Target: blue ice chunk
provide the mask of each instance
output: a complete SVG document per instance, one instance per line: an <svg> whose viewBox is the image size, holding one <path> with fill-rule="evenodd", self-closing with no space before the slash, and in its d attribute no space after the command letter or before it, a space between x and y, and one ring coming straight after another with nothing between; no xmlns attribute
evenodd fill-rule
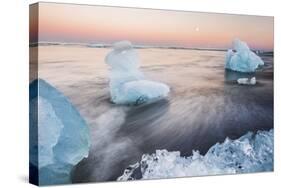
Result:
<svg viewBox="0 0 281 188"><path fill-rule="evenodd" d="M119 181L134 179L133 175L137 169L141 171L142 179L153 179L191 176L214 175L224 174L247 173L257 172L272 171L273 167L274 146L273 137L274 133L272 129L268 131L259 131L255 134L251 132L248 133L238 139L234 140L227 139L222 143L218 143L212 146L205 155L201 155L198 151L193 151L193 155L186 157L181 157L179 151L170 152L166 150L156 150L156 153L152 154L143 154L141 161L131 166L124 171L123 175L118 178Z"/></svg>
<svg viewBox="0 0 281 188"><path fill-rule="evenodd" d="M30 144L30 155L31 153L30 163L38 169L39 177L39 185L45 185L71 183L70 174L73 167L84 158L88 156L90 145L90 134L89 129L86 123L79 113L64 95L55 88L42 79L33 81L30 85L30 125L31 133L35 130L35 133L31 134ZM38 86L38 95L33 91L36 91Z"/></svg>
<svg viewBox="0 0 281 188"><path fill-rule="evenodd" d="M135 104L135 105L147 102L156 100L167 97L170 90L166 84L148 80L147 81L141 71L139 70L140 62L137 52L133 49L132 44L128 41L122 41L114 44L113 49L110 53L106 56L105 61L111 68L110 77L110 87L111 99L113 103L120 104Z"/></svg>
<svg viewBox="0 0 281 188"><path fill-rule="evenodd" d="M227 52L226 57L225 68L228 69L235 71L242 72L255 72L258 67L264 65L264 63L261 58L249 49L248 45L244 42L239 40L240 39L235 39L233 42L233 49L229 49Z"/></svg>

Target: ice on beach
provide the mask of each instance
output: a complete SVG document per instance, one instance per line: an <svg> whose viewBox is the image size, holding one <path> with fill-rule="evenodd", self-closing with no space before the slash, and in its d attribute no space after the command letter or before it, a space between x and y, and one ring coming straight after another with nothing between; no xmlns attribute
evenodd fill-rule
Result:
<svg viewBox="0 0 281 188"><path fill-rule="evenodd" d="M124 171L123 175L118 178L119 181L136 179L134 177L135 171L140 171L141 173L142 179L150 179L165 178L178 177L193 176L212 175L225 174L246 173L268 171L273 171L273 138L274 132L272 128L270 131L259 131L255 134L250 132L236 140L231 140L227 138L223 143L218 143L212 146L205 155L201 155L198 151L193 151L192 155L188 157L181 157L179 151L170 152L166 150L156 150L156 153L150 155L146 154L143 155L141 161L131 166Z"/></svg>
<svg viewBox="0 0 281 188"><path fill-rule="evenodd" d="M90 135L88 127L83 119L73 105L69 102L67 98L55 88L43 80L39 79L30 84L31 97L30 100L30 107L31 111L30 116L30 124L31 134L35 134L31 138L30 149L31 159L30 163L38 169L39 173L39 185L47 185L65 183L70 183L70 174L73 167L84 158L88 156L90 145ZM33 92L37 90L38 93Z"/></svg>
<svg viewBox="0 0 281 188"><path fill-rule="evenodd" d="M120 104L135 104L135 105L167 97L170 90L168 86L165 84L153 81L147 80L139 69L140 65L140 61L137 52L133 48L132 44L128 41L123 41L113 44L113 50L106 56L105 61L111 68L110 77L110 87L111 99L113 103Z"/></svg>
<svg viewBox="0 0 281 188"><path fill-rule="evenodd" d="M254 77L250 78L252 79L246 78L241 78L237 79L237 83L243 85L255 85L256 83L256 78Z"/></svg>
<svg viewBox="0 0 281 188"><path fill-rule="evenodd" d="M244 42L239 40L240 39L235 39L232 44L233 48L228 50L226 55L226 59L225 68L228 69L235 71L242 72L255 72L255 71L259 66L264 65L264 63L262 59L257 55L249 49L248 45Z"/></svg>

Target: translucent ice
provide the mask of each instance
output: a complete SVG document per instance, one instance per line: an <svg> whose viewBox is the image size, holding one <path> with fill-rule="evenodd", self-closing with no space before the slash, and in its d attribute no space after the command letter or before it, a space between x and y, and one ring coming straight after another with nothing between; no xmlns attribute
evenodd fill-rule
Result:
<svg viewBox="0 0 281 188"><path fill-rule="evenodd" d="M199 151L194 151L192 156L186 157L181 157L179 151L169 152L166 150L156 150L156 153L151 155L147 154L143 155L141 161L131 166L124 171L123 175L118 178L118 181L135 179L134 177L135 171L139 170L141 173L143 179L148 179L192 176L213 175L224 174L245 173L267 171L273 171L273 130L268 131L259 131L255 134L250 132L236 140L231 140L227 138L222 144L218 143L211 147L205 155L200 155Z"/></svg>
<svg viewBox="0 0 281 188"><path fill-rule="evenodd" d="M229 49L227 52L226 57L226 61L225 68L228 69L235 71L242 72L255 72L255 71L260 65L264 65L264 63L261 58L251 51L245 42L238 40L240 39L235 39L233 42L233 49Z"/></svg>
<svg viewBox="0 0 281 188"><path fill-rule="evenodd" d="M114 103L119 104L138 104L163 98L167 96L170 90L168 86L162 83L146 80L144 76L140 70L139 71L140 61L137 52L133 49L132 44L128 41L122 41L114 44L113 49L110 53L106 56L105 61L111 67L110 78L110 87L111 99Z"/></svg>
<svg viewBox="0 0 281 188"><path fill-rule="evenodd" d="M33 94L30 99L30 107L31 111L30 116L30 129L37 132L31 140L30 147L30 151L31 157L30 162L34 167L38 168L39 178L39 185L46 185L64 183L70 183L70 174L73 167L75 165L84 158L88 156L90 144L90 139L88 127L83 119L75 108L62 93L43 80L39 79L34 81L30 86L31 96ZM37 90L38 85L38 94L34 94L33 90ZM36 134L38 134L38 138L36 138Z"/></svg>
<svg viewBox="0 0 281 188"><path fill-rule="evenodd" d="M237 83L243 85L255 85L256 83L256 78L254 77L250 78L252 79L246 78L241 78L237 79Z"/></svg>

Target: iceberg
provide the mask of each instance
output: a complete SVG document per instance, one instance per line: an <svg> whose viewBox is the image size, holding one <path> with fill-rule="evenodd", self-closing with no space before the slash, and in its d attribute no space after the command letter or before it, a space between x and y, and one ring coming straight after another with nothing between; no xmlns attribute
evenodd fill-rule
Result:
<svg viewBox="0 0 281 188"><path fill-rule="evenodd" d="M244 42L239 40L240 39L235 39L232 44L233 48L228 50L226 55L226 59L225 68L228 69L235 71L242 72L255 72L255 71L259 66L264 65L264 63L262 59L249 49L248 45Z"/></svg>
<svg viewBox="0 0 281 188"><path fill-rule="evenodd" d="M55 88L42 79L33 81L30 85L30 145L30 165L38 169L39 178L38 183L40 185L49 185L56 184L71 183L71 171L75 165L88 155L90 147L90 134L89 129L86 123L79 113L66 97Z"/></svg>
<svg viewBox="0 0 281 188"><path fill-rule="evenodd" d="M256 83L256 78L254 77L250 78L252 79L246 78L241 78L237 79L237 83L243 85L255 85Z"/></svg>
<svg viewBox="0 0 281 188"><path fill-rule="evenodd" d="M179 151L170 152L166 150L156 150L156 153L143 155L141 161L129 166L117 180L119 181L139 179L134 177L138 170L141 172L141 179L155 179L162 178L181 177L192 176L215 175L224 174L247 173L269 171L273 171L273 151L274 147L273 138L274 133L272 129L268 131L259 131L255 134L250 132L236 140L231 140L227 138L223 143L218 143L212 146L205 155L201 155L198 151L193 151L192 155L188 157L181 157Z"/></svg>
<svg viewBox="0 0 281 188"><path fill-rule="evenodd" d="M140 61L137 52L133 49L132 44L128 41L122 41L114 44L113 46L113 50L106 56L105 61L111 68L110 77L110 86L111 102L118 104L131 104L136 105L144 103L153 101L167 97L170 90L168 86L165 84L153 81L147 80L139 69L140 65Z"/></svg>

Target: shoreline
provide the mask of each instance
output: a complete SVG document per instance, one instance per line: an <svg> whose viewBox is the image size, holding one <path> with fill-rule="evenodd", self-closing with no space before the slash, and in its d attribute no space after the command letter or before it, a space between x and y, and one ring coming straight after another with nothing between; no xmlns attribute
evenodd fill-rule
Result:
<svg viewBox="0 0 281 188"><path fill-rule="evenodd" d="M80 43L68 43L48 42L40 42L38 43L31 43L30 42L29 47L51 46L77 46L89 48L103 48L110 49L114 46L111 44L100 44ZM138 49L165 49L184 50L189 50L208 51L218 51L227 52L228 50L228 48L208 48L192 47L172 46L159 46L139 45L134 45L133 48ZM253 49L252 49L254 52L264 54L273 55L275 51L271 50Z"/></svg>
<svg viewBox="0 0 281 188"><path fill-rule="evenodd" d="M249 131L268 130L273 127L273 57L267 55L264 59L266 65L256 75L258 84L252 87L240 86L228 80L238 75L226 74L224 67L224 52L192 51L185 50L165 49L164 55L162 49L142 49L138 51L142 62L141 69L149 79L156 80L171 86L171 92L166 101L160 101L151 105L146 105L130 107L115 105L110 102L109 83L109 68L104 62L104 58L109 49L102 48L66 47L45 46L39 48L40 57L39 62L40 69L39 76L48 81L66 95L85 119L91 130L93 146L87 159L80 162L73 173L73 182L98 182L117 179L129 165L141 160L141 156L145 153L153 154L157 149L166 149L170 151L180 151L182 156L190 156L193 150L199 150L203 155L213 145L218 142L222 143L227 136L233 139L238 138Z"/></svg>

